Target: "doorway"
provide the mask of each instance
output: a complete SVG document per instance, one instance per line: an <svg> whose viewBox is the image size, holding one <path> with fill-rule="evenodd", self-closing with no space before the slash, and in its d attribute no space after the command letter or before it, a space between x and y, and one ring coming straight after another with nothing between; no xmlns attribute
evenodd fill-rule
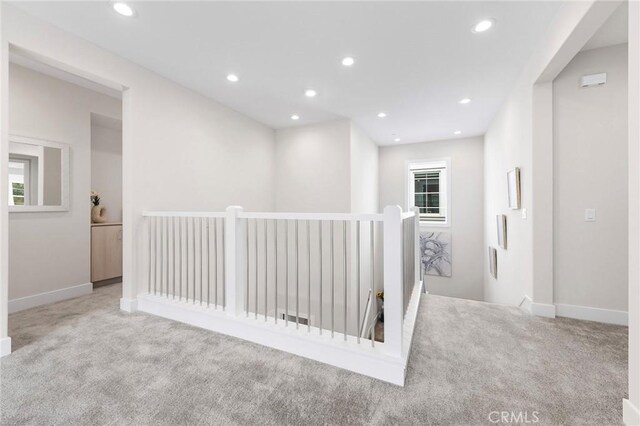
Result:
<svg viewBox="0 0 640 426"><path fill-rule="evenodd" d="M14 51L10 49L9 64L9 189L9 233L8 290L9 336L15 336L12 349L16 350L30 342L25 336L35 337L50 330L37 322L54 324L42 314L42 306L92 294L94 286L91 276L91 197L94 163L92 154L94 127L109 128L115 136L114 150L120 151L120 166L111 172L113 184L120 189L109 195L110 202L121 207L114 207L114 220L122 224L122 124L122 93L87 80ZM33 325L32 332L15 333L17 326ZM113 167L113 161L105 166L103 161L96 161L95 166ZM120 248L119 261L121 278L122 252ZM59 309L69 309L72 305L61 304ZM25 316L27 311L34 315Z"/></svg>

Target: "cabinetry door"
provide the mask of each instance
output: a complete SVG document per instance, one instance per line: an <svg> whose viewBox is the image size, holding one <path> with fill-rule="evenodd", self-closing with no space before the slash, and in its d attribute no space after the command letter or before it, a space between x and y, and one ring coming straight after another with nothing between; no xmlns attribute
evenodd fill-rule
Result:
<svg viewBox="0 0 640 426"><path fill-rule="evenodd" d="M91 275L91 280L94 282L122 276L122 225L108 225L106 226L92 226Z"/></svg>

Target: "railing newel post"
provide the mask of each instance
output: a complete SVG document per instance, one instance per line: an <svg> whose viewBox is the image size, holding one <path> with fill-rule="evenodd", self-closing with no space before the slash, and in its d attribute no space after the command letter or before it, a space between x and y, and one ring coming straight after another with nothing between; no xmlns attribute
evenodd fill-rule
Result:
<svg viewBox="0 0 640 426"><path fill-rule="evenodd" d="M420 233L420 213L419 208L414 206L411 210L415 213L415 223L414 230L415 234L414 239L415 261L414 264L415 284L421 285L420 291L422 291L425 285L422 281L421 270Z"/></svg>
<svg viewBox="0 0 640 426"><path fill-rule="evenodd" d="M240 220L239 215L243 210L241 206L229 206L226 210L226 215L224 219L224 223L225 237L224 241L225 265L225 274L224 279L226 311L229 316L238 316L243 313L244 309L243 305L244 301L245 284L246 278L245 273L247 258L247 249L243 243L246 239L246 234L247 230L246 221Z"/></svg>
<svg viewBox="0 0 640 426"><path fill-rule="evenodd" d="M403 243L402 220L402 210L398 205L385 206L383 213L383 232L384 292L384 331L386 352L390 355L398 357L402 356L402 341L403 311L404 307L403 300Z"/></svg>

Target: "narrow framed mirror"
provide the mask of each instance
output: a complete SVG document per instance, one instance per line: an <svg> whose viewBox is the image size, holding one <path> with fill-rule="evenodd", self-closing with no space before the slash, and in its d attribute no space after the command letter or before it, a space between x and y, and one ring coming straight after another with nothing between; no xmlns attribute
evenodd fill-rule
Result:
<svg viewBox="0 0 640 426"><path fill-rule="evenodd" d="M46 212L69 211L69 165L70 147L66 144L22 136L10 135L9 140L8 191L9 212Z"/></svg>

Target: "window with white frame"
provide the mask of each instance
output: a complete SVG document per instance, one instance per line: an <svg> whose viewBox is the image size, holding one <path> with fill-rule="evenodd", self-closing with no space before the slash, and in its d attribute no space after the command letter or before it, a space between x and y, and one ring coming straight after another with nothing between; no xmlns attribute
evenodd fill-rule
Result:
<svg viewBox="0 0 640 426"><path fill-rule="evenodd" d="M11 157L9 161L9 206L28 205L30 200L30 185L31 163L28 159L16 158Z"/></svg>
<svg viewBox="0 0 640 426"><path fill-rule="evenodd" d="M418 207L420 211L420 218L421 222L433 225L447 225L449 221L448 167L448 161L444 160L440 161L425 161L409 163L408 202L408 207Z"/></svg>

